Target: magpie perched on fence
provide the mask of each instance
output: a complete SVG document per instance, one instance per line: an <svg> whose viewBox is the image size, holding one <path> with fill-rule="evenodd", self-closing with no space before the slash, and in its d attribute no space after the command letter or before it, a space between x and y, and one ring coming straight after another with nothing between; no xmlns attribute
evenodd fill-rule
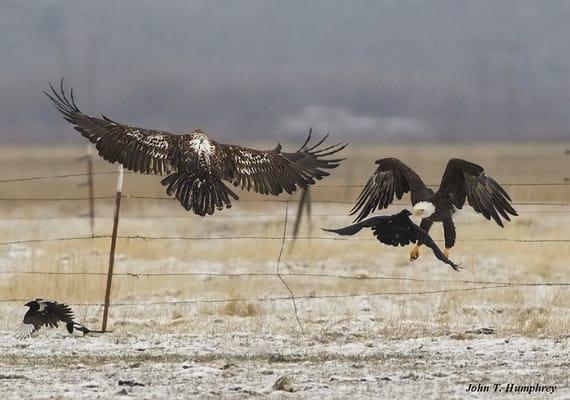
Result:
<svg viewBox="0 0 570 400"><path fill-rule="evenodd" d="M74 321L74 317L73 312L68 305L59 303L55 301L51 301L38 298L25 304L29 309L24 316L23 322L17 330L15 335L19 339L24 339L29 337L43 326L57 328L59 322L65 323L67 331L73 335L83 335L89 333L103 333L100 331L93 331Z"/></svg>

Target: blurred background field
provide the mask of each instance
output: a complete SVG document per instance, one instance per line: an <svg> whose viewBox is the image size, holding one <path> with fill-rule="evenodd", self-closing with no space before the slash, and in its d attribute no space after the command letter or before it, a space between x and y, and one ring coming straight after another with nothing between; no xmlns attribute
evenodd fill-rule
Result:
<svg viewBox="0 0 570 400"><path fill-rule="evenodd" d="M110 327L114 330L173 332L192 330L215 332L234 329L288 333L298 329L290 300L270 301L253 300L290 296L277 276L210 276L206 274L274 274L281 244L286 206L288 213L287 235L280 270L295 296L362 295L354 298L298 299L298 315L306 329L322 333L339 323L360 326L371 336L410 337L460 333L473 328L490 327L504 334L557 337L568 333L570 316L565 312L570 296L566 287L507 287L444 293L397 295L392 293L462 289L497 285L464 283L457 280L491 282L567 282L570 251L570 185L563 183L570 170L569 143L507 143L472 145L430 144L388 145L358 143L347 148L345 162L312 190L313 214L310 224L305 217L298 242L289 241L299 196L270 198L242 192L232 208L202 219L184 211L177 202L166 198L159 177L126 174L119 230L119 238L111 301ZM1 300L51 298L74 304L103 303L110 239L106 237L90 239L86 176L10 182L9 179L85 173L84 147L48 148L15 148L2 149L0 185L0 276ZM457 274L424 250L416 263L408 262L410 248L393 248L379 245L368 231L346 241L319 229L344 225L353 220L347 214L362 185L373 171L375 158L397 156L417 170L428 184L438 184L449 157L461 157L483 165L491 176L506 186L520 215L502 229L466 207L457 214L458 241L450 256L465 268ZM107 173L95 175L95 236L111 234L116 168L95 157L94 171ZM22 302L7 302L0 320L0 327L9 330L23 313ZM81 321L96 327L100 324L101 306L75 306ZM32 243L7 243L27 240L80 237L76 240ZM386 212L396 211L409 204L407 197ZM441 240L441 227L436 224L431 233ZM221 299L252 299L248 301L208 302ZM68 275L39 275L44 272L72 273ZM172 273L171 277L135 275ZM184 303L144 305L140 303L180 302ZM271 147L275 144L248 143L260 147ZM136 239L134 235L160 239L153 240ZM320 278L312 274L338 275ZM298 145L286 143L286 148L293 149ZM206 275L175 275L200 272ZM386 278L415 278L419 281Z"/></svg>

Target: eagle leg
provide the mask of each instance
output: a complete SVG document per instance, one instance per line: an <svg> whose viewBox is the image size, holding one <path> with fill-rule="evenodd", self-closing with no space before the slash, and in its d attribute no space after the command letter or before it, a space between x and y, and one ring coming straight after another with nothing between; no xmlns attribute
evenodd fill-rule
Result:
<svg viewBox="0 0 570 400"><path fill-rule="evenodd" d="M412 250L410 254L410 261L415 261L418 257L419 259L419 249L421 245L422 244L417 244Z"/></svg>
<svg viewBox="0 0 570 400"><path fill-rule="evenodd" d="M446 247L445 246L444 252L443 252L446 258L449 258L450 249Z"/></svg>
<svg viewBox="0 0 570 400"><path fill-rule="evenodd" d="M419 259L419 249L422 244L421 238L417 243L412 250L410 254L410 261L415 261L418 257ZM422 219L420 224L420 228L423 229L427 234L431 228L433 224L433 221L426 219Z"/></svg>

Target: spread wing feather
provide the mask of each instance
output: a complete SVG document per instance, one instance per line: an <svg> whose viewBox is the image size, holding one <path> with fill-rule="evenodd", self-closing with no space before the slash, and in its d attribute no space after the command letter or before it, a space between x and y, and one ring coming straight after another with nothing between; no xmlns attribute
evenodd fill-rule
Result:
<svg viewBox="0 0 570 400"><path fill-rule="evenodd" d="M401 199L406 192L411 191L412 195L416 192L427 189L419 176L408 166L401 161L395 158L386 158L375 161L378 165L377 169L367 182L359 196L353 209L351 210L350 215L359 214L354 221L360 221L367 217L373 211L387 208L394 201L394 197Z"/></svg>
<svg viewBox="0 0 570 400"><path fill-rule="evenodd" d="M333 229L327 229L323 228L324 231L336 233L344 236L349 235L353 235L359 232L366 227L370 228L375 227L379 227L392 219L392 216L376 216L350 225L343 228Z"/></svg>
<svg viewBox="0 0 570 400"><path fill-rule="evenodd" d="M454 206L461 209L464 204L466 199L476 212L480 213L488 220L493 219L499 226L504 227L501 217L510 222L510 215L515 216L519 215L510 203L511 199L507 192L491 177L487 175L482 167L471 162L459 159L451 159L448 163L441 182L439 193L448 196L451 200Z"/></svg>
<svg viewBox="0 0 570 400"><path fill-rule="evenodd" d="M76 105L72 89L69 98L65 93L62 80L59 91L50 84L51 92L43 92L50 98L54 105L63 115L66 120L74 125L74 129L95 144L100 155L106 160L112 163L118 162L131 171L147 174L165 175L173 170L174 159L179 136L168 132L138 128L118 123L103 115L99 118L90 116L81 112Z"/></svg>
<svg viewBox="0 0 570 400"><path fill-rule="evenodd" d="M167 132L137 128L118 123L105 116L98 118L83 114L76 105L72 90L67 97L62 82L58 91L50 84L51 92L45 93L68 122L73 124L74 128L96 145L100 155L109 162L119 162L129 170L149 174L170 174L161 181L167 188L167 193L174 196L187 209L199 215L212 214L215 209L230 208L232 199L239 198L222 181L229 181L236 186L263 194L277 195L285 191L290 194L300 188L306 188L329 174L328 170L336 168L343 159L332 156L346 147L347 144L323 145L328 135L315 144L310 144L311 131L302 147L293 153L282 152L280 145L270 151L261 151L240 146L215 143L197 130L190 134L178 135Z"/></svg>
<svg viewBox="0 0 570 400"><path fill-rule="evenodd" d="M69 306L55 302L38 299L35 301L46 305L42 311L28 310L24 316L23 322L17 331L16 337L22 339L30 336L44 326L53 328L57 328L60 321L66 323L72 322L74 317L73 312Z"/></svg>
<svg viewBox="0 0 570 400"><path fill-rule="evenodd" d="M220 161L219 165L221 178L232 182L235 186L245 190L251 190L263 194L277 195L283 192L290 194L300 188L306 188L330 174L327 170L336 168L344 158L329 158L345 148L347 144L341 143L325 147L321 146L329 135L327 135L315 144L311 146L309 145L312 133L311 130L305 142L295 153L282 152L279 144L274 150L262 151L234 145L216 144L219 154Z"/></svg>

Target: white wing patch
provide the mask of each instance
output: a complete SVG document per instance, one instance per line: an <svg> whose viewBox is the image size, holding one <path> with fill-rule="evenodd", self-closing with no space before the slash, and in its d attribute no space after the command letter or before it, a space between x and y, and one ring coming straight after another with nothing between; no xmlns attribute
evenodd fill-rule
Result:
<svg viewBox="0 0 570 400"><path fill-rule="evenodd" d="M22 323L17 329L15 333L15 337L20 340L22 340L28 338L36 331L34 325L32 324L28 324Z"/></svg>
<svg viewBox="0 0 570 400"><path fill-rule="evenodd" d="M39 305L39 310L38 308L37 312L43 312L47 306L47 303L48 301L41 299L37 299L36 301Z"/></svg>

